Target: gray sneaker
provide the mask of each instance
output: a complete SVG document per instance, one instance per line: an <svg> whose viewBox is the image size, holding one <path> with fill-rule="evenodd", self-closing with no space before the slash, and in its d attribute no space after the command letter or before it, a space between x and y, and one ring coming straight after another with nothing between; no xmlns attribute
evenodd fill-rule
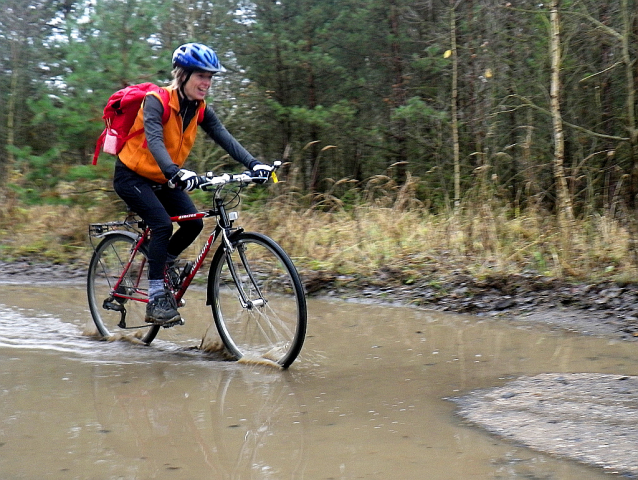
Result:
<svg viewBox="0 0 638 480"><path fill-rule="evenodd" d="M145 322L160 325L177 321L182 318L177 310L177 305L173 295L169 292L165 292L147 304Z"/></svg>

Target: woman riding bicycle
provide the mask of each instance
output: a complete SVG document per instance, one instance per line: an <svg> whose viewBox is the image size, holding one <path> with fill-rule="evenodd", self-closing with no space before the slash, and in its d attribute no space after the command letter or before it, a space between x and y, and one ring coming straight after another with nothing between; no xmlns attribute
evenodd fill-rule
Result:
<svg viewBox="0 0 638 480"><path fill-rule="evenodd" d="M160 96L154 92L148 94L139 112L131 131L143 129L143 134L129 139L116 160L113 185L116 192L132 210L136 212L152 230L152 236L148 247L149 281L148 304L146 310L146 322L160 324L178 321L180 317L175 300L165 285L165 270L172 267L177 257L196 239L203 227L203 221L199 219L182 222L174 234L170 216L196 214L197 210L187 193L200 185L200 178L196 173L182 168L193 146L197 130L197 117L202 119L200 125L208 136L228 152L233 159L241 163L254 173L267 178L273 168L256 160L224 127L211 106L206 104L204 99L210 89L212 76L225 70L221 65L215 52L204 44L190 43L178 47L173 54L173 81L167 88L170 94L170 114L166 123L162 123L164 108Z"/></svg>

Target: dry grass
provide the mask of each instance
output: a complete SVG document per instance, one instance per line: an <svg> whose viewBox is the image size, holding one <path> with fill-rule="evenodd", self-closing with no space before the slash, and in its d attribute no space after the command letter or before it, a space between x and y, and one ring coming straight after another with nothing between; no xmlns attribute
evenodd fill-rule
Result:
<svg viewBox="0 0 638 480"><path fill-rule="evenodd" d="M469 201L456 213L431 214L414 198L413 189L416 181L399 188L386 178L380 177L367 186L358 206L344 206L336 196L326 195L309 199L290 193L283 194L258 209L244 209L239 219L246 230L260 231L277 240L289 253L301 269L345 276L373 277L388 269L399 273L405 282L436 271L449 273L453 270L479 277L490 275L529 272L545 276L586 281L613 280L632 281L636 273L629 251L629 235L616 219L598 215L576 220L569 235L559 228L554 217L546 212L532 209L515 216L513 209L490 200L482 202ZM98 207L40 206L27 208L6 204L0 207L0 261L23 258L56 263L87 261L90 255L86 234L87 223L116 218L117 205L111 197ZM188 254L194 253L204 241L203 235Z"/></svg>
<svg viewBox="0 0 638 480"><path fill-rule="evenodd" d="M553 218L539 215L520 215L512 218L505 208L496 211L488 208L466 209L456 215L430 215L419 210L403 210L373 205L360 206L349 211L341 210L328 213L313 209L301 210L279 206L244 214L242 220L248 229L261 229L280 242L299 264L311 269L343 275L372 276L386 268L402 270L406 279L432 267L462 271L478 277L494 274L519 273L525 271L558 278L571 278L580 280L631 279L636 273L630 260L627 232L616 222L604 217L594 216L579 222L574 226L569 249Z"/></svg>
<svg viewBox="0 0 638 480"><path fill-rule="evenodd" d="M91 253L88 248L87 233L89 223L115 218L119 206L112 196L102 192L90 193L99 205L91 207L79 205L70 206L64 205L47 205L25 206L16 201L14 196L0 196L0 230L0 260L28 259L37 262L46 262L58 264L88 262Z"/></svg>
<svg viewBox="0 0 638 480"><path fill-rule="evenodd" d="M27 208L23 207L14 209L8 214L4 212L0 219L0 258L6 260L29 258L38 261L57 263L62 263L79 260L86 251L86 235L89 213L85 209L77 207L47 206L34 206Z"/></svg>

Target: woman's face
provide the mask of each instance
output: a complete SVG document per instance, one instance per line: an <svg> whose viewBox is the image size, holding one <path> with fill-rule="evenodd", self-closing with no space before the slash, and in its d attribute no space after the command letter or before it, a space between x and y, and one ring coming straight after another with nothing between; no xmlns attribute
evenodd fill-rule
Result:
<svg viewBox="0 0 638 480"><path fill-rule="evenodd" d="M214 73L208 72L199 72L195 71L190 77L184 86L184 92L189 100L203 100L206 96L211 86L211 80Z"/></svg>

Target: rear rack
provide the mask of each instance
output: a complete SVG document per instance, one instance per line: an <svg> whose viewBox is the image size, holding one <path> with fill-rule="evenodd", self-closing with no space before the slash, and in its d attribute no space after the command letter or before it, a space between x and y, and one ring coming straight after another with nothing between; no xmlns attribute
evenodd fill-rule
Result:
<svg viewBox="0 0 638 480"><path fill-rule="evenodd" d="M122 221L114 221L110 222L89 224L89 237L100 237L108 232L118 230L125 230L140 233L144 230L145 224L143 220L137 219L129 219Z"/></svg>

